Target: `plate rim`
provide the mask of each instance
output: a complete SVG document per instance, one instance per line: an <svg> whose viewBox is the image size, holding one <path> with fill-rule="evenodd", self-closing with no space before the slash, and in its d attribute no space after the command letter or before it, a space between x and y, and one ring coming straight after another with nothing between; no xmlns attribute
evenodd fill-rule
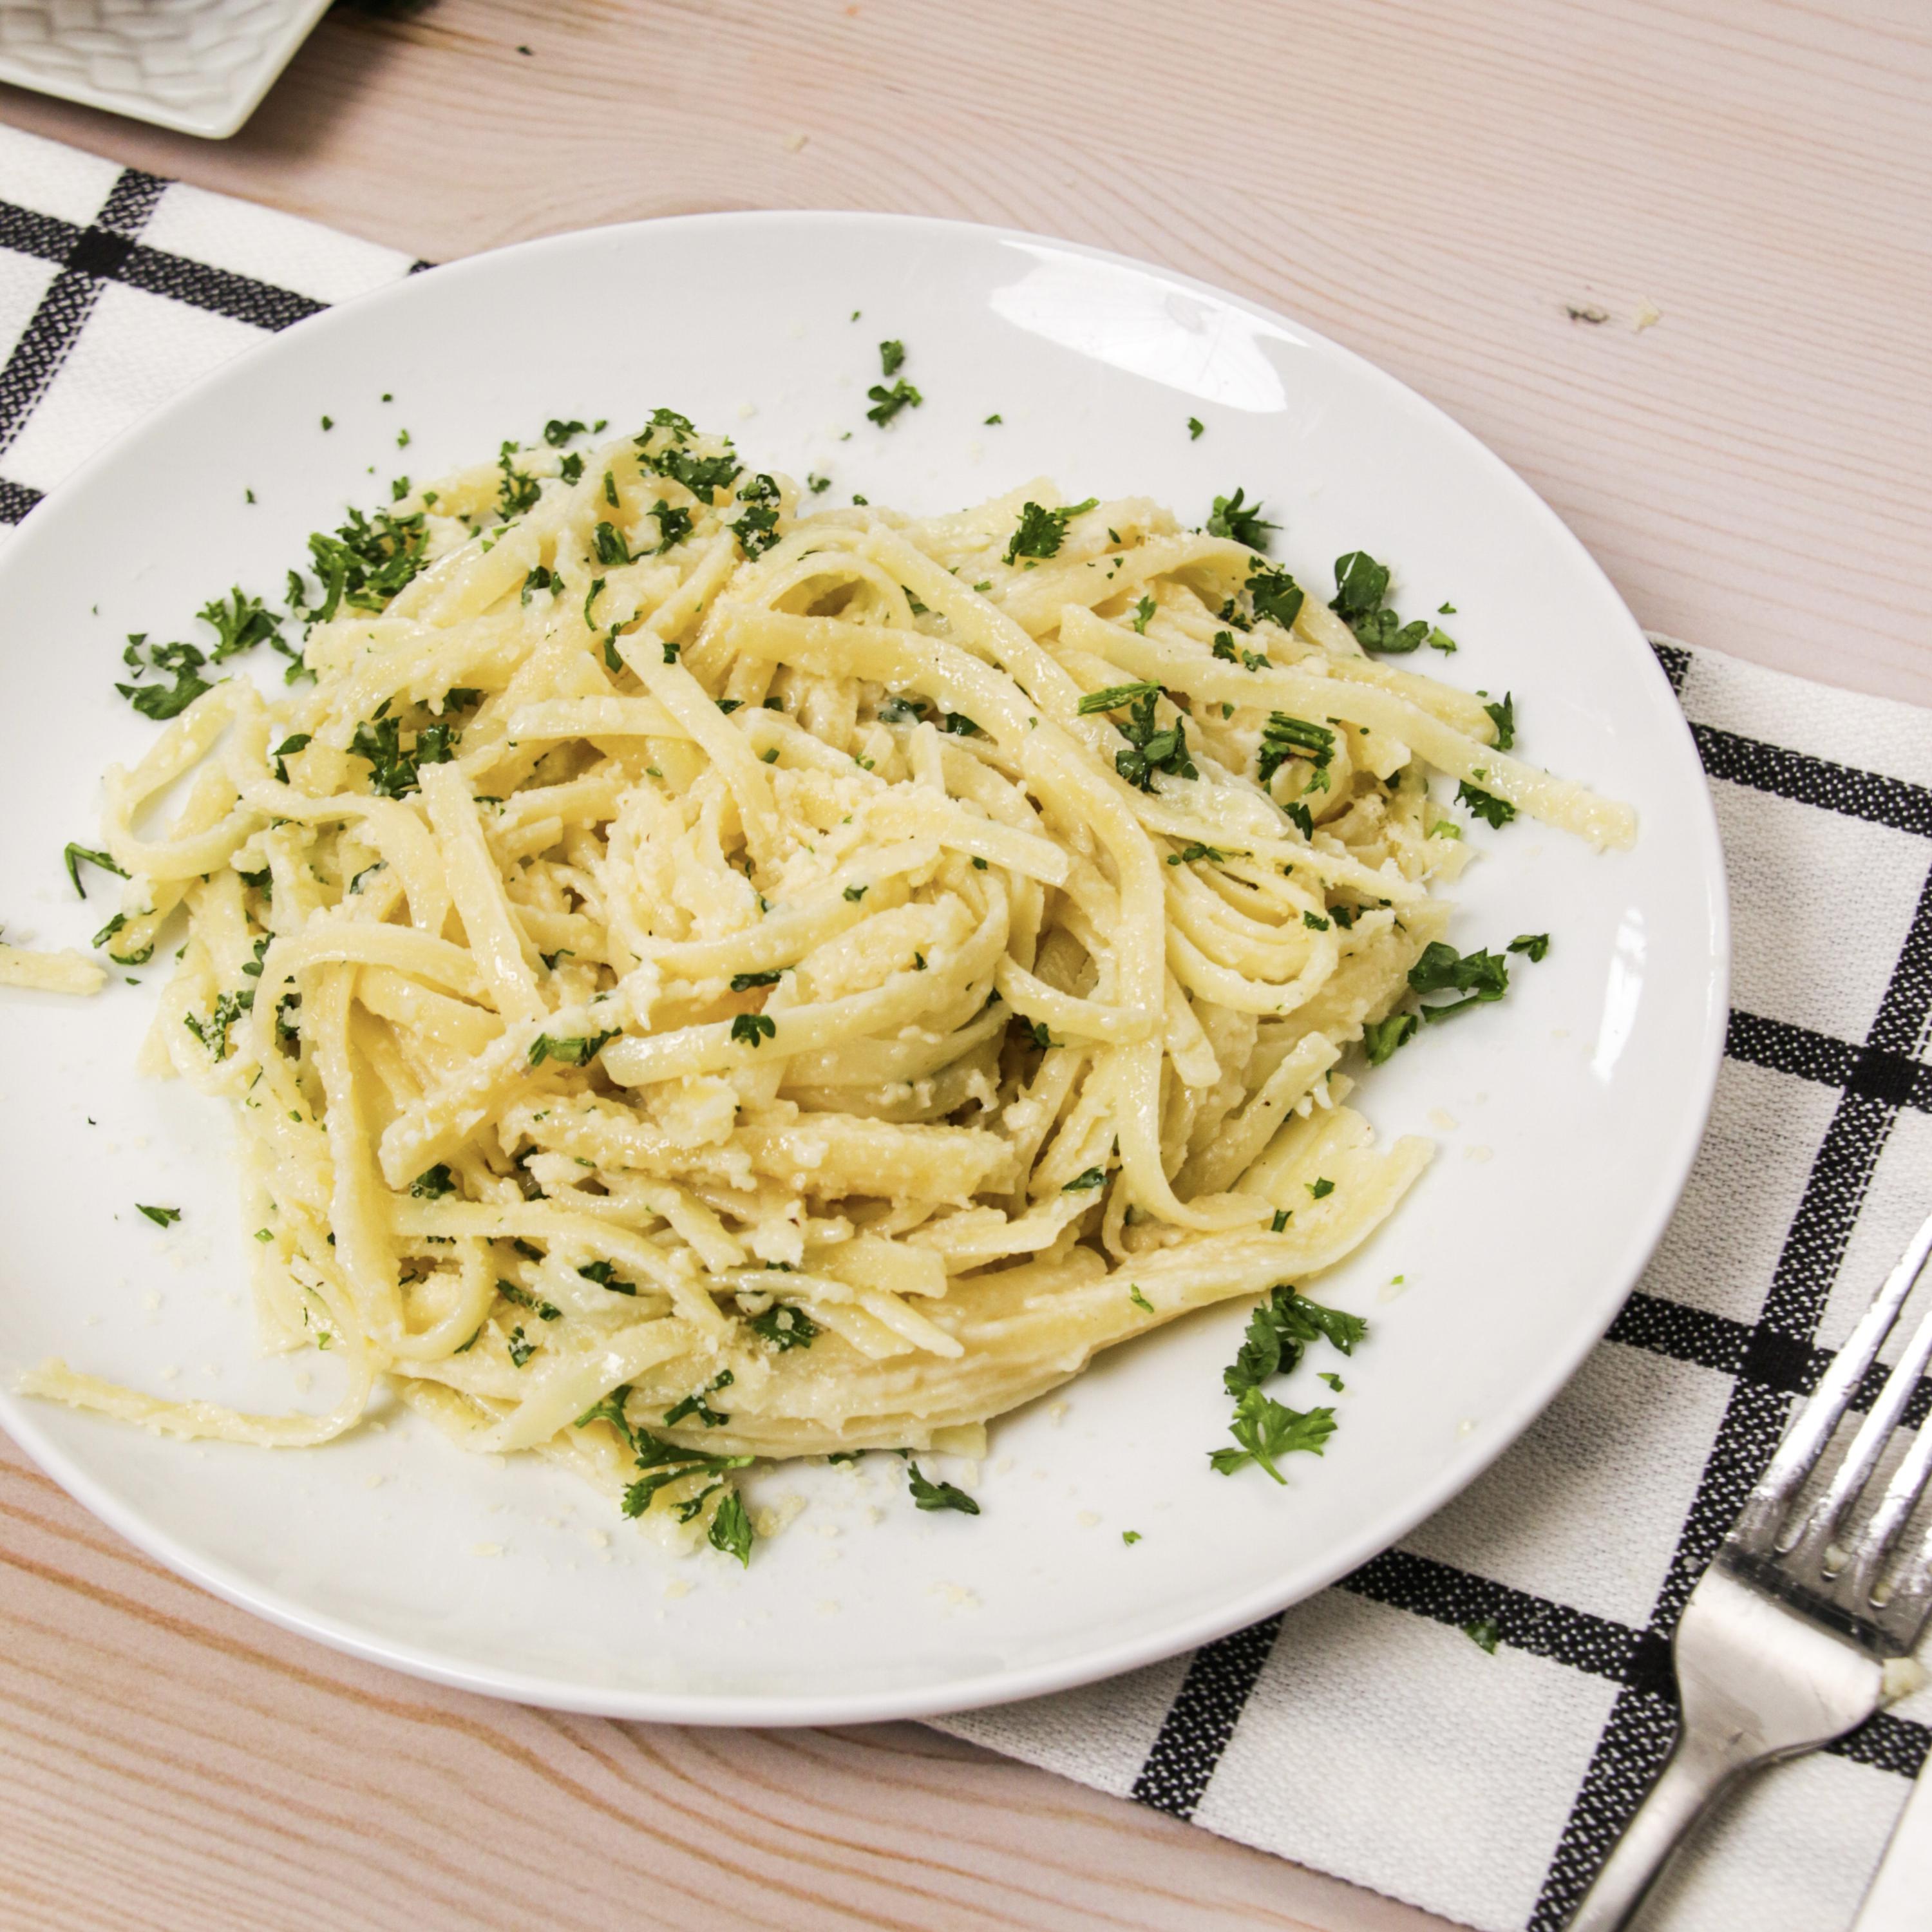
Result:
<svg viewBox="0 0 1932 1932"><path fill-rule="evenodd" d="M109 1493L40 1428L25 1397L0 1382L0 1424L38 1466L98 1519L176 1576L273 1624L347 1654L452 1688L536 1706L629 1721L778 1728L934 1718L1072 1689L1174 1658L1311 1598L1401 1540L1479 1479L1562 1391L1607 1331L1676 1215L1705 1137L1724 1056L1732 964L1729 894L1716 810L1690 724L1644 631L1596 558L1531 483L1447 410L1370 359L1288 313L1156 262L1014 226L868 209L752 209L701 212L602 224L533 238L410 274L315 314L211 370L124 430L58 484L24 520L0 557L0 584L20 555L54 542L80 487L118 461L123 447L193 409L241 365L272 352L285 340L324 334L369 307L405 299L416 283L488 272L490 264L621 237L771 224L949 232L1061 252L1154 278L1292 332L1318 353L1340 358L1403 408L1420 410L1516 490L1558 544L1600 584L1626 621L1626 640L1676 754L1688 760L1698 809L1677 832L1695 832L1698 878L1711 911L1701 1047L1676 1118L1667 1174L1630 1245L1617 1293L1566 1350L1552 1354L1508 1403L1485 1421L1483 1447L1455 1460L1287 1588L1264 1583L1163 1630L1042 1662L994 1670L944 1684L803 1696L610 1690L461 1661L406 1642L372 1638L346 1620L315 1611L182 1543Z"/></svg>

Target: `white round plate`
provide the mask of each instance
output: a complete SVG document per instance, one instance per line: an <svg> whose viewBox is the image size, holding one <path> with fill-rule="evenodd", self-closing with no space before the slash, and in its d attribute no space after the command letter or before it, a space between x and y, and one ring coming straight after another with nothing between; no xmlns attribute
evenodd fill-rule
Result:
<svg viewBox="0 0 1932 1932"><path fill-rule="evenodd" d="M1219 1309L1107 1354L1086 1377L994 1426L976 1518L915 1512L897 1458L777 1468L755 1479L754 1506L803 1498L803 1512L743 1570L719 1556L666 1558L603 1497L539 1465L470 1457L387 1403L382 1426L314 1452L184 1444L14 1396L14 1373L47 1354L152 1390L271 1408L323 1398L327 1359L257 1358L222 1106L131 1070L166 958L88 1002L0 990L0 1164L12 1203L0 1275L0 1418L50 1474L123 1534L188 1577L279 1622L365 1657L478 1691L633 1718L736 1724L832 1723L937 1712L1054 1690L1172 1654L1310 1594L1388 1545L1484 1468L1547 1402L1608 1324L1666 1222L1700 1138L1722 1042L1726 979L1725 896L1713 814L1689 734L1639 628L1582 548L1518 478L1430 404L1303 326L1164 271L1019 233L861 214L688 218L561 236L448 266L301 324L158 412L34 512L0 560L0 910L16 943L84 945L114 904L111 879L78 904L61 872L64 842L94 842L100 770L136 758L154 731L114 692L124 632L193 638L198 605L236 581L278 602L285 568L347 503L386 501L394 472L433 476L562 417L633 425L660 404L736 436L748 461L920 512L952 508L1048 473L1072 497L1147 494L1193 522L1240 484L1282 526L1274 553L1322 596L1337 554L1358 546L1392 563L1405 615L1452 604L1459 654L1410 663L1516 701L1522 753L1638 808L1638 846L1606 857L1530 823L1480 828L1452 935L1463 949L1549 931L1546 962L1514 961L1509 998L1429 1032L1365 1082L1356 1099L1383 1132L1429 1134L1439 1156L1394 1221L1321 1292L1372 1323L1352 1362L1316 1350L1282 1391L1298 1407L1331 1399L1315 1373L1341 1368L1340 1424L1324 1458L1294 1457L1288 1486L1210 1470L1229 1415L1220 1380L1247 1310ZM883 430L865 418L887 337L926 400ZM137 1202L183 1209L166 1232L136 1213Z"/></svg>

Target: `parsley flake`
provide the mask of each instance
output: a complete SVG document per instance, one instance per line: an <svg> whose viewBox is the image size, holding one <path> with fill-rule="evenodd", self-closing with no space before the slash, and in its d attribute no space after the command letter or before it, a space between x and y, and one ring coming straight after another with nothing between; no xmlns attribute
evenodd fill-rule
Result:
<svg viewBox="0 0 1932 1932"><path fill-rule="evenodd" d="M126 880L129 875L107 852L82 848L71 842L63 848L66 872L78 895L84 899L88 896L80 874L79 863L83 860Z"/></svg>
<svg viewBox="0 0 1932 1932"><path fill-rule="evenodd" d="M1096 506L1098 498L1090 498L1081 502L1052 510L1030 500L1023 505L1020 520L1010 538L1003 560L1010 566L1022 557L1045 559L1055 556L1060 549L1068 524L1072 518Z"/></svg>
<svg viewBox="0 0 1932 1932"><path fill-rule="evenodd" d="M934 1483L924 1478L916 1462L908 1460L909 1487L916 1508L927 1511L950 1510L973 1516L980 1514L980 1507L974 1498L952 1484L943 1481Z"/></svg>
<svg viewBox="0 0 1932 1932"><path fill-rule="evenodd" d="M874 406L866 412L867 418L882 428L890 423L904 408L922 406L924 398L918 389L902 378L896 382L890 390L880 383L870 386L866 394Z"/></svg>
<svg viewBox="0 0 1932 1932"><path fill-rule="evenodd" d="M736 1016L730 1024L730 1038L735 1042L746 1045L754 1049L760 1046L764 1040L776 1037L776 1022L762 1013L746 1013Z"/></svg>
<svg viewBox="0 0 1932 1932"><path fill-rule="evenodd" d="M1210 1451L1210 1463L1217 1472L1230 1475L1252 1461L1279 1484L1286 1484L1276 1460L1292 1453L1324 1454L1327 1440L1336 1426L1332 1408L1319 1407L1305 1412L1294 1411L1266 1395L1259 1388L1250 1388L1240 1397L1229 1431L1240 1448Z"/></svg>
<svg viewBox="0 0 1932 1932"><path fill-rule="evenodd" d="M1244 490L1238 488L1231 496L1216 496L1212 512L1205 526L1208 535L1233 540L1254 550L1265 551L1269 545L1270 533L1279 526L1262 517L1262 502L1246 502Z"/></svg>

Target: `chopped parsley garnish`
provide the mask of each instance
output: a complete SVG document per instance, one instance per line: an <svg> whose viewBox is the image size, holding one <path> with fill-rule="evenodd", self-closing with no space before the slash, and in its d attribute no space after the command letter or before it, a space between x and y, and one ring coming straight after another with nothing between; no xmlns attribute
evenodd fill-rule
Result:
<svg viewBox="0 0 1932 1932"><path fill-rule="evenodd" d="M1366 1333L1366 1320L1302 1296L1290 1283L1276 1286L1268 1300L1253 1310L1242 1346L1234 1361L1224 1371L1223 1382L1228 1394L1238 1398L1275 1375L1288 1372L1298 1364L1306 1346L1324 1337L1343 1354L1350 1354Z"/></svg>
<svg viewBox="0 0 1932 1932"><path fill-rule="evenodd" d="M1004 422L1003 414L996 411L983 419L985 426L995 426L1002 425Z"/></svg>
<svg viewBox="0 0 1932 1932"><path fill-rule="evenodd" d="M1152 1313L1155 1312L1154 1306L1137 1286L1130 1284L1129 1292L1130 1301L1144 1312Z"/></svg>
<svg viewBox="0 0 1932 1932"><path fill-rule="evenodd" d="M1307 929L1320 932L1325 932L1331 929L1330 920L1318 915L1311 910L1304 910L1303 924Z"/></svg>
<svg viewBox="0 0 1932 1932"><path fill-rule="evenodd" d="M1366 1023L1364 1028L1364 1047L1370 1064L1378 1065L1385 1062L1419 1030L1420 1020L1414 1012L1392 1013L1381 1021Z"/></svg>
<svg viewBox="0 0 1932 1932"><path fill-rule="evenodd" d="M598 1260L578 1267L575 1271L580 1276L612 1292L634 1298L637 1292L635 1282L616 1275L613 1263L607 1260Z"/></svg>
<svg viewBox="0 0 1932 1932"><path fill-rule="evenodd" d="M192 1012L183 1015L184 1024L218 1060L226 1058L230 1052L229 1029L243 1014L252 1010L254 991L251 988L240 992L224 993L218 998L208 1019L204 1022Z"/></svg>
<svg viewBox="0 0 1932 1932"><path fill-rule="evenodd" d="M916 1463L908 1460L908 1468L910 1490L916 1508L924 1511L955 1510L972 1516L981 1513L976 1501L959 1488L946 1481L934 1483L924 1478Z"/></svg>
<svg viewBox="0 0 1932 1932"><path fill-rule="evenodd" d="M665 1426L671 1426L688 1418L696 1418L706 1429L724 1426L729 1417L713 1410L708 1402L709 1396L734 1384L734 1371L726 1368L701 1388L686 1396L664 1412L662 1420Z"/></svg>
<svg viewBox="0 0 1932 1932"><path fill-rule="evenodd" d="M1244 490L1238 487L1231 496L1216 496L1212 512L1205 526L1208 535L1232 540L1257 551L1266 551L1270 542L1269 533L1279 526L1262 518L1262 503L1258 500L1250 504L1244 501Z"/></svg>
<svg viewBox="0 0 1932 1932"><path fill-rule="evenodd" d="M723 1553L736 1558L743 1567L748 1567L749 1555L754 1537L753 1528L741 1496L734 1489L727 1491L715 1509L706 1537L712 1546Z"/></svg>
<svg viewBox="0 0 1932 1932"><path fill-rule="evenodd" d="M729 1036L734 1042L746 1045L754 1049L760 1046L764 1040L776 1037L776 1022L762 1013L746 1013L736 1016L732 1022Z"/></svg>
<svg viewBox="0 0 1932 1932"><path fill-rule="evenodd" d="M586 426L582 421L553 419L546 422L542 433L544 442L552 447L561 447L574 436L586 433Z"/></svg>
<svg viewBox="0 0 1932 1932"><path fill-rule="evenodd" d="M867 886L857 886L844 888L842 896L847 902L856 903L862 900L869 889Z"/></svg>
<svg viewBox="0 0 1932 1932"><path fill-rule="evenodd" d="M767 970L742 972L734 975L729 982L730 992L737 992L777 984L787 969L780 968Z"/></svg>
<svg viewBox="0 0 1932 1932"><path fill-rule="evenodd" d="M512 1303L536 1314L543 1321L551 1322L560 1318L562 1311L554 1304L506 1280L499 1279L496 1284L498 1293Z"/></svg>
<svg viewBox="0 0 1932 1932"><path fill-rule="evenodd" d="M580 481L584 472L585 459L580 453L572 452L564 455L560 465L559 475L566 483L574 485ZM433 502L435 500L433 496L424 500Z"/></svg>
<svg viewBox="0 0 1932 1932"><path fill-rule="evenodd" d="M1497 1649L1501 1633L1496 1621L1492 1617L1486 1617L1460 1626L1462 1634L1486 1653L1493 1654Z"/></svg>
<svg viewBox="0 0 1932 1932"><path fill-rule="evenodd" d="M895 694L888 697L880 706L877 714L879 722L888 724L916 723L922 719L929 707L926 700L916 697L906 697Z"/></svg>
<svg viewBox="0 0 1932 1932"><path fill-rule="evenodd" d="M202 607L198 614L216 631L218 640L212 654L212 661L218 664L229 657L250 650L275 634L276 619L265 609L261 598L246 596L237 586L231 590L228 599L216 598Z"/></svg>
<svg viewBox="0 0 1932 1932"><path fill-rule="evenodd" d="M645 1473L627 1487L621 1507L627 1518L640 1516L660 1490L688 1476L722 1474L750 1466L750 1456L719 1456L677 1446L631 1425L626 1411L631 1386L620 1384L577 1418L574 1426L581 1429L598 1420L608 1423L634 1454L636 1466ZM735 1491L728 1491L715 1510L709 1538L716 1547L747 1563L752 1538L751 1523ZM716 1482L678 1510L681 1520L689 1521L707 1498L723 1485ZM712 1388L729 1381L729 1371Z"/></svg>
<svg viewBox="0 0 1932 1932"><path fill-rule="evenodd" d="M950 734L968 736L982 735L981 728L970 717L962 712L952 712L944 714L938 722L940 730Z"/></svg>
<svg viewBox="0 0 1932 1932"><path fill-rule="evenodd" d="M1532 963L1540 963L1546 956L1550 949L1550 938L1549 933L1535 934L1522 934L1510 942L1506 950L1508 952L1525 954Z"/></svg>
<svg viewBox="0 0 1932 1932"><path fill-rule="evenodd" d="M1389 569L1363 550L1348 552L1336 560L1334 568L1337 590L1330 606L1350 627L1365 650L1389 654L1407 654L1420 647L1431 628L1421 619L1404 626L1396 612L1384 604L1390 578Z"/></svg>
<svg viewBox="0 0 1932 1932"><path fill-rule="evenodd" d="M1144 634L1148 623L1157 609L1155 601L1150 595L1144 595L1138 600L1132 622L1132 628L1138 633Z"/></svg>
<svg viewBox="0 0 1932 1932"><path fill-rule="evenodd" d="M400 748L400 721L393 716L360 722L351 740L350 752L369 762L370 788L376 795L398 799L419 789L418 764L448 761L452 754L452 734L446 724L424 728L410 752Z"/></svg>
<svg viewBox="0 0 1932 1932"><path fill-rule="evenodd" d="M618 1030L614 1029L588 1036L578 1036L555 1037L540 1034L532 1042L528 1051L528 1063L533 1066L542 1064L547 1059L562 1064L581 1067L588 1064L610 1040L618 1036Z"/></svg>
<svg viewBox="0 0 1932 1932"><path fill-rule="evenodd" d="M1336 1426L1332 1407L1318 1407L1306 1412L1293 1410L1266 1395L1259 1388L1250 1388L1240 1396L1228 1430L1240 1448L1209 1451L1211 1465L1217 1472L1230 1475L1252 1461L1280 1484L1286 1482L1276 1464L1276 1459L1294 1452L1324 1454L1327 1439Z"/></svg>
<svg viewBox="0 0 1932 1932"><path fill-rule="evenodd" d="M1265 786L1282 764L1298 756L1310 760L1318 770L1324 770L1332 760L1336 734L1328 727L1274 711L1264 728L1258 755L1258 778Z"/></svg>
<svg viewBox="0 0 1932 1932"><path fill-rule="evenodd" d="M906 352L903 343L897 339L881 341L879 346L884 374L888 377L894 376L906 360Z"/></svg>
<svg viewBox="0 0 1932 1932"><path fill-rule="evenodd" d="M333 536L313 532L308 541L314 567L322 581L322 602L302 614L311 622L331 620L344 604L356 609L379 612L426 566L426 529L423 514L401 518L380 509L370 518L353 508ZM286 676L292 680L300 671L292 667Z"/></svg>
<svg viewBox="0 0 1932 1932"><path fill-rule="evenodd" d="M533 590L557 591L561 589L561 580L556 575L540 563L535 566L528 572L520 591L520 602L527 605Z"/></svg>
<svg viewBox="0 0 1932 1932"><path fill-rule="evenodd" d="M1459 647L1455 640L1438 627L1431 627L1425 640L1430 648L1435 649L1445 655L1454 654Z"/></svg>
<svg viewBox="0 0 1932 1932"><path fill-rule="evenodd" d="M756 560L780 541L776 526L779 514L780 491L774 479L768 474L759 473L752 482L738 492L738 500L750 506L731 526L748 560Z"/></svg>
<svg viewBox="0 0 1932 1932"><path fill-rule="evenodd" d="M1474 816L1484 820L1496 829L1501 829L1517 815L1514 806L1464 781L1458 782L1457 802L1467 806Z"/></svg>
<svg viewBox="0 0 1932 1932"><path fill-rule="evenodd" d="M1318 1372L1317 1378L1336 1393L1345 1392L1345 1384L1342 1376L1332 1371Z"/></svg>
<svg viewBox="0 0 1932 1932"><path fill-rule="evenodd" d="M1178 854L1168 854L1167 864L1174 866L1205 860L1216 863L1226 863L1228 856L1227 853L1198 841L1189 842Z"/></svg>
<svg viewBox="0 0 1932 1932"><path fill-rule="evenodd" d="M682 484L703 502L709 505L715 490L728 488L742 472L742 465L729 454L708 458L698 456L680 446L674 446L655 455L640 454L640 463Z"/></svg>
<svg viewBox="0 0 1932 1932"><path fill-rule="evenodd" d="M809 472L806 479L808 490L814 495L823 494L831 488L831 480L829 477Z"/></svg>
<svg viewBox="0 0 1932 1932"><path fill-rule="evenodd" d="M177 1208L151 1205L136 1203L138 1211L158 1226L165 1228L182 1220L182 1210Z"/></svg>
<svg viewBox="0 0 1932 1932"><path fill-rule="evenodd" d="M537 1343L526 1340L523 1327L520 1324L512 1329L507 1343L508 1352L514 1366L521 1368L537 1350Z"/></svg>
<svg viewBox="0 0 1932 1932"><path fill-rule="evenodd" d="M866 412L868 419L884 428L904 408L921 406L924 400L919 389L902 378L888 390L882 383L870 386L866 394L874 406Z"/></svg>
<svg viewBox="0 0 1932 1932"><path fill-rule="evenodd" d="M749 1319L749 1328L782 1352L798 1347L809 1347L820 1332L817 1324L812 1322L802 1310L788 1304L776 1303L761 1314Z"/></svg>
<svg viewBox="0 0 1932 1932"><path fill-rule="evenodd" d="M500 447L498 466L503 473L499 488L497 516L505 520L524 514L535 506L541 495L541 483L537 478L516 469L514 461L518 446L507 440Z"/></svg>
<svg viewBox="0 0 1932 1932"><path fill-rule="evenodd" d="M1106 1169L1095 1166L1084 1171L1064 1185L1063 1192L1087 1191L1104 1186L1106 1179Z"/></svg>
<svg viewBox="0 0 1932 1932"><path fill-rule="evenodd" d="M1187 418L1186 424L1191 440L1198 440L1204 431L1204 424L1198 418L1191 416Z"/></svg>
<svg viewBox="0 0 1932 1932"><path fill-rule="evenodd" d="M1124 780L1144 791L1152 792L1154 773L1159 772L1192 780L1199 774L1186 751L1183 720L1178 713L1172 725L1159 727L1156 717L1158 689L1151 689L1132 703L1126 720L1113 720L1129 741L1128 747L1115 754L1116 770Z"/></svg>
<svg viewBox="0 0 1932 1932"><path fill-rule="evenodd" d="M1513 747L1515 734L1515 723L1512 693L1507 693L1500 703L1489 703L1484 707L1495 724L1496 729L1496 748L1507 752Z"/></svg>
<svg viewBox="0 0 1932 1932"><path fill-rule="evenodd" d="M158 722L174 718L212 686L196 674L207 661L198 648L185 642L152 646L148 654L151 668L173 676L175 682L172 686L116 683L116 689L128 699L135 710ZM140 662L138 653L146 634L130 634L128 647L123 653L124 662L133 667L137 680L148 667Z"/></svg>
<svg viewBox="0 0 1932 1932"><path fill-rule="evenodd" d="M1043 560L1054 556L1060 550L1068 524L1072 518L1096 506L1098 498L1090 498L1079 503L1053 510L1029 500L1023 506L1020 520L1010 541L1003 560L1009 566L1023 556Z"/></svg>
<svg viewBox="0 0 1932 1932"><path fill-rule="evenodd" d="M427 1169L412 1182L409 1192L413 1197L427 1199L440 1199L457 1191L458 1184L447 1163L436 1163Z"/></svg>
<svg viewBox="0 0 1932 1932"><path fill-rule="evenodd" d="M1333 1180L1326 1178L1318 1178L1313 1182L1308 1184L1308 1190L1313 1199L1320 1200L1334 1192L1335 1184Z"/></svg>
<svg viewBox="0 0 1932 1932"><path fill-rule="evenodd" d="M1158 684L1147 681L1139 681L1108 688L1082 695L1078 704L1078 715L1086 716L1107 712L1149 695L1157 695L1161 688Z"/></svg>
<svg viewBox="0 0 1932 1932"><path fill-rule="evenodd" d="M291 735L268 754L273 763L276 778L284 785L290 782L285 761L286 758L305 748L312 741L312 734L297 733Z"/></svg>
<svg viewBox="0 0 1932 1932"><path fill-rule="evenodd" d="M1418 994L1448 992L1463 995L1450 1002L1421 1008L1424 1019L1438 1022L1477 1004L1500 1000L1508 986L1508 970L1505 958L1484 950L1460 956L1444 941L1431 941L1408 974L1409 986Z"/></svg>
<svg viewBox="0 0 1932 1932"><path fill-rule="evenodd" d="M63 848L66 872L78 895L85 900L87 894L80 874L79 863L83 860L124 879L130 876L106 851L92 850L70 842Z"/></svg>
<svg viewBox="0 0 1932 1932"><path fill-rule="evenodd" d="M1286 631L1292 627L1305 600L1305 592L1289 572L1258 562L1251 569L1246 581L1256 620L1269 620Z"/></svg>
<svg viewBox="0 0 1932 1932"><path fill-rule="evenodd" d="M118 913L92 938L91 944L96 947L104 946L129 922L124 914ZM136 965L146 963L152 957L152 943L137 954L125 955L110 950L110 958L122 965Z"/></svg>
<svg viewBox="0 0 1932 1932"><path fill-rule="evenodd" d="M608 520L597 522L593 533L593 547L597 562L608 566L626 564L634 560L623 537Z"/></svg>

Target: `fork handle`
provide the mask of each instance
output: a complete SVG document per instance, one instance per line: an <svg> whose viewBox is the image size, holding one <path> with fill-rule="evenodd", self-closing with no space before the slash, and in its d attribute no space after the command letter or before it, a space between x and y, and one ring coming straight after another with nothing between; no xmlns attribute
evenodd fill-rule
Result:
<svg viewBox="0 0 1932 1932"><path fill-rule="evenodd" d="M1568 1922L1565 1932L1619 1932L1630 1924L1653 1883L1693 1824L1730 1781L1754 1760L1739 1759L1714 1740L1699 1737L1686 1726L1664 1766Z"/></svg>

